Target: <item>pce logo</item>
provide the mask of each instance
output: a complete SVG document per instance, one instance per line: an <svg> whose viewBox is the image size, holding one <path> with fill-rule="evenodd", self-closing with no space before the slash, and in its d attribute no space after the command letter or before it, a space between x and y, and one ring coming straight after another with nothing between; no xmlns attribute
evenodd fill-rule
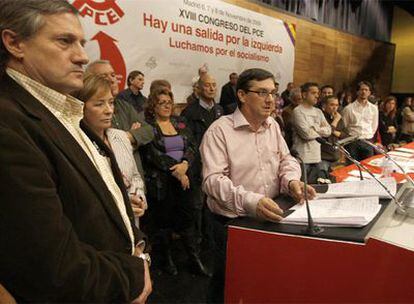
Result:
<svg viewBox="0 0 414 304"><path fill-rule="evenodd" d="M119 21L123 17L124 13L120 7L116 4L116 0L75 0L72 4L79 12L82 17L89 16L94 19L95 24L100 25L108 25L113 24Z"/></svg>

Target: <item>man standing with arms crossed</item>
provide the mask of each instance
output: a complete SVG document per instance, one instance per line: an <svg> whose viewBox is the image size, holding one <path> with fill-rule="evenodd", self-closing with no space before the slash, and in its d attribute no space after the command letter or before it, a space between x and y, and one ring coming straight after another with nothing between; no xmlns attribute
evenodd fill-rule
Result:
<svg viewBox="0 0 414 304"><path fill-rule="evenodd" d="M347 133L351 136L356 136L361 139L365 139L374 142L374 136L378 127L379 118L378 107L375 105L369 102L368 98L370 97L372 90L371 84L367 81L360 81L357 86L357 99L352 103L345 107L342 113L342 117ZM374 150L372 147L360 140L358 140L345 146L353 158L357 159L359 161L374 155Z"/></svg>
<svg viewBox="0 0 414 304"><path fill-rule="evenodd" d="M0 5L0 167L0 281L19 302L125 302L144 303L152 290L149 272L148 257L142 253L143 235L133 225L133 215L120 175L113 175L107 162L79 127L83 103L69 95L83 86L83 67L88 61L84 48L85 39L76 11L68 2L61 0L1 0Z"/></svg>

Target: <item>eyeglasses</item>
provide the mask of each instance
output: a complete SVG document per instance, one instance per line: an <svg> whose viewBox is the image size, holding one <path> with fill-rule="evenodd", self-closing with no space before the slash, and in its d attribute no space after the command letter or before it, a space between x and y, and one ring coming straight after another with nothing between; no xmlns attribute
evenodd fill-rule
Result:
<svg viewBox="0 0 414 304"><path fill-rule="evenodd" d="M162 102L158 102L157 105L160 106L169 105L173 105L173 101L160 101Z"/></svg>
<svg viewBox="0 0 414 304"><path fill-rule="evenodd" d="M273 91L269 92L265 90L257 90L259 91L251 90L246 90L244 91L256 93L258 96L262 98L267 98L270 94L272 98L275 99L279 96L278 95L277 91Z"/></svg>

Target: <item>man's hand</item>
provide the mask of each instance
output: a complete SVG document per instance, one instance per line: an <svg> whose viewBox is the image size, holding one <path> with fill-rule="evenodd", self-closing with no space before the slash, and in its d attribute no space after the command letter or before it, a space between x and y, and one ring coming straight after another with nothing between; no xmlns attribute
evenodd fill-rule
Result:
<svg viewBox="0 0 414 304"><path fill-rule="evenodd" d="M134 216L139 217L143 216L145 212L145 203L143 199L140 196L136 195L131 195L130 198L131 205L134 215Z"/></svg>
<svg viewBox="0 0 414 304"><path fill-rule="evenodd" d="M148 264L145 260L144 263L144 287L141 294L134 300L130 303L133 304L144 304L151 293L152 291L152 284L150 276L149 268ZM142 249L141 248L137 246L135 249L134 256L138 256L142 253Z"/></svg>
<svg viewBox="0 0 414 304"><path fill-rule="evenodd" d="M283 211L278 205L278 204L271 199L267 197L262 197L264 198L260 199L257 205L256 210L256 216L261 219L273 222L278 222L282 220Z"/></svg>
<svg viewBox="0 0 414 304"><path fill-rule="evenodd" d="M137 122L134 122L131 126L130 130L135 130L140 128L141 127L141 123Z"/></svg>
<svg viewBox="0 0 414 304"><path fill-rule="evenodd" d="M294 180L293 180L289 182L289 192L290 194L297 202L302 203L304 202L304 183L300 181ZM314 188L312 186L308 185L307 186L307 195L309 200L314 198L316 196L316 192Z"/></svg>
<svg viewBox="0 0 414 304"><path fill-rule="evenodd" d="M341 132L336 130L332 132L333 135L338 138L341 136Z"/></svg>
<svg viewBox="0 0 414 304"><path fill-rule="evenodd" d="M339 121L342 117L340 113L336 111L336 112L333 113L333 117L335 121L339 122Z"/></svg>

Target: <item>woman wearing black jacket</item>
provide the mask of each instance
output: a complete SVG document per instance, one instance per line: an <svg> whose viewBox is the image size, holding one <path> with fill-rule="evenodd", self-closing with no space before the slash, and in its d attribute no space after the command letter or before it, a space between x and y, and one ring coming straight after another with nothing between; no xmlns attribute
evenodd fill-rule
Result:
<svg viewBox="0 0 414 304"><path fill-rule="evenodd" d="M147 193L149 204L148 214L149 220L149 227L155 239L159 239L161 255L161 266L168 274L177 275L177 269L171 256L171 238L172 232L178 233L183 240L193 272L204 275L209 275L199 257L199 246L195 234L195 216L194 199L201 196L193 192L200 187L193 187L192 167L197 151L189 129L183 118L172 116L173 108L173 94L168 89L160 88L155 90L150 94L146 111L147 121L153 126L154 140L143 147L142 154L146 178Z"/></svg>

